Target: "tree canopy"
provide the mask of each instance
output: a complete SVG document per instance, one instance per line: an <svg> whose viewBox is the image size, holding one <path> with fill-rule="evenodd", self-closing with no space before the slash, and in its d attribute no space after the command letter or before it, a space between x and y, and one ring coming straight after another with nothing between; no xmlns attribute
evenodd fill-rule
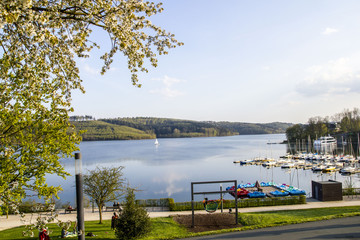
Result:
<svg viewBox="0 0 360 240"><path fill-rule="evenodd" d="M119 166L121 167L113 167L109 168L103 167L102 168L98 167L93 170L89 170L88 174L84 175L84 193L91 197L98 207L99 211L99 223L102 223L102 209L105 205L106 202L119 201L119 198L124 194L125 190L123 175L122 170L125 167Z"/></svg>
<svg viewBox="0 0 360 240"><path fill-rule="evenodd" d="M147 72L145 65L146 58L152 66L157 67L157 54L167 54L168 49L181 45L172 34L151 23L149 17L162 11L161 3L145 2L137 0L4 0L0 2L0 195L0 204L6 207L17 203L30 192L37 196L49 198L60 190L60 187L47 186L45 178L46 174L56 174L65 178L67 174L59 162L59 158L70 157L77 148L80 138L76 133L68 135L69 117L68 113L73 111L71 104L71 92L75 89L84 92L75 58L87 58L94 47L100 48L100 44L91 39L91 33L96 27L109 36L110 50L105 52L101 58L103 60L102 73L109 69L116 54L121 53L127 58L133 84L140 87L138 80L138 71Z"/></svg>
<svg viewBox="0 0 360 240"><path fill-rule="evenodd" d="M304 139L305 140L311 139L313 140L326 135L330 134L334 135L339 134L352 134L360 132L360 111L357 107L352 110L346 109L342 112L335 115L331 117L310 117L307 124L296 124L286 129L286 133L288 141L293 142Z"/></svg>

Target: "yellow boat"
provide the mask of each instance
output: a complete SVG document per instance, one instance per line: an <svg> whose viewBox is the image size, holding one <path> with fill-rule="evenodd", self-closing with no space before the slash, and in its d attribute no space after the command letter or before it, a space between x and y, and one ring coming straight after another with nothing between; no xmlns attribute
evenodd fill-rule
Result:
<svg viewBox="0 0 360 240"><path fill-rule="evenodd" d="M324 173L326 173L335 171L336 167L335 169L335 166L328 166L321 171Z"/></svg>

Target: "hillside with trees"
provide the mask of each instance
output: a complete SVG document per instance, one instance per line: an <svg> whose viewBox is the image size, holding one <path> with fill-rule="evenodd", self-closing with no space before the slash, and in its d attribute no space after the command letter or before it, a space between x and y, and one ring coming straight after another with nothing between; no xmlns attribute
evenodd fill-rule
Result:
<svg viewBox="0 0 360 240"><path fill-rule="evenodd" d="M78 116L71 117L71 122L75 127L77 131L86 131L81 134L84 141L99 140L118 140L141 139L164 138L198 137L230 136L234 135L259 134L285 133L285 130L293 124L287 123L269 123L265 124L251 123L220 122L204 121L181 120L177 119L144 117L126 118L99 119L95 121L91 116L84 117Z"/></svg>
<svg viewBox="0 0 360 240"><path fill-rule="evenodd" d="M75 127L76 131L79 132L81 136L84 141L89 141L112 140L134 140L147 139L156 138L155 134L146 132L135 128L113 124L110 124L106 122L101 121L97 121L75 121L71 122Z"/></svg>
<svg viewBox="0 0 360 240"><path fill-rule="evenodd" d="M262 123L250 123L228 122L220 122L216 124L218 124L227 129L240 135L262 134L267 134L284 133L284 131L288 128L294 124L289 123L285 123L277 122L261 124Z"/></svg>

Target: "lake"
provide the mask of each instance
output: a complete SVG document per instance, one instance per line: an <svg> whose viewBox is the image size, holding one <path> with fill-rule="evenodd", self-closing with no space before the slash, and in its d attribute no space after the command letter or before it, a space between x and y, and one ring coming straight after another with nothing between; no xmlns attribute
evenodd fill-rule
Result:
<svg viewBox="0 0 360 240"><path fill-rule="evenodd" d="M308 196L311 196L311 180L326 181L330 179L340 181L344 184L350 182L359 187L359 174L350 176L343 176L338 173L325 174L321 173L314 173L310 170L295 169L285 170L279 167L267 169L261 166L240 166L232 161L262 157L271 157L276 159L286 154L287 144L267 144L271 143L279 143L286 139L285 134L271 134L267 135L245 135L222 137L194 138L177 138L159 139L159 145L155 145L153 140L107 141L81 142L80 151L82 155L83 173L88 169L93 169L98 166L102 167L121 166L125 167L123 171L125 177L130 186L139 190L136 194L137 199L154 199L172 197L176 202L191 201L191 182L206 181L236 180L240 183L253 183L257 181L284 183L306 190ZM65 180L54 176L48 177L48 183L62 186L64 190L60 194L61 202L75 202L75 192L74 159L63 159L62 162L68 172L73 174ZM210 185L196 185L195 191L218 191L220 187L218 183ZM197 196L195 200L201 200L205 197L218 199L218 196ZM232 199L230 195L226 194L225 199ZM230 185L223 185L224 189Z"/></svg>

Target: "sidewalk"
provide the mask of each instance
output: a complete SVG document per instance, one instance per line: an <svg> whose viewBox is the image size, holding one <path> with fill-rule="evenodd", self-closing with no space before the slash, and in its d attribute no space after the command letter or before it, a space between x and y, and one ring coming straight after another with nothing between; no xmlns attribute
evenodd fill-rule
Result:
<svg viewBox="0 0 360 240"><path fill-rule="evenodd" d="M305 209L318 208L331 207L354 206L360 206L360 197L356 198L346 198L342 201L323 202L313 199L307 199L307 204L293 205L271 206L264 207L242 208L238 209L239 213L252 212L272 211L287 210ZM9 215L9 219L6 219L6 216L0 216L0 231L11 228L23 225L25 224L20 220L20 215ZM167 217L173 215L188 215L192 213L191 211L155 211L157 212L150 211L148 215L152 218L159 217ZM62 221L76 221L76 212L65 214L63 209L59 211L58 219ZM94 221L99 220L99 215L97 211L93 213L91 208L85 210L85 221ZM111 219L113 213L112 211L103 212L103 220ZM25 221L29 222L31 218L31 214L26 214ZM195 214L206 213L205 209L204 211L195 211ZM33 216L33 221L39 215L35 214ZM225 212L229 211L226 208L224 211Z"/></svg>

